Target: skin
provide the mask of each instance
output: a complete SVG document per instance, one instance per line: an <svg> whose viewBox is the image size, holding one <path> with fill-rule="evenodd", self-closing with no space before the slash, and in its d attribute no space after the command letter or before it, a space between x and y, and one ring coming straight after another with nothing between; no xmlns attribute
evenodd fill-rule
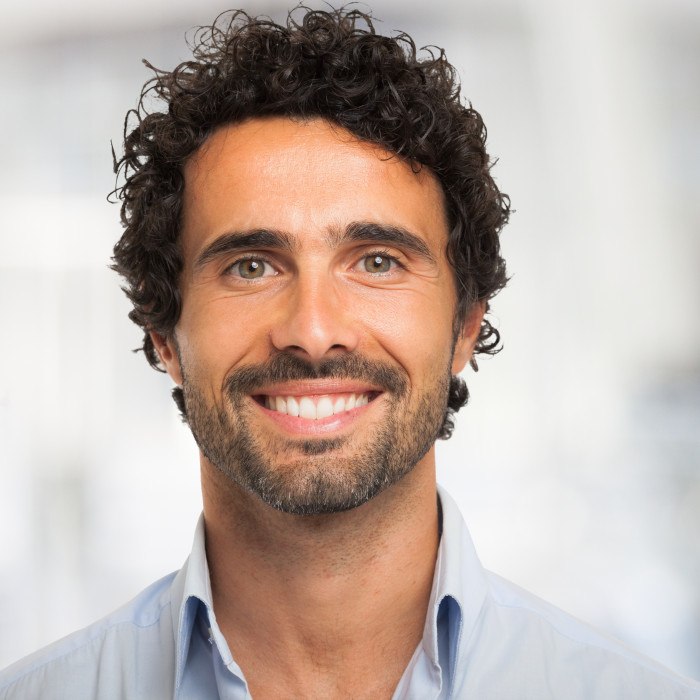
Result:
<svg viewBox="0 0 700 700"><path fill-rule="evenodd" d="M151 334L164 365L177 385L183 382L183 368L210 407L223 407L225 380L239 367L266 362L274 353L290 352L314 364L349 352L399 368L409 382L405 408L413 407L422 395L435 390L437 376L461 371L471 356L483 313L482 305L474 305L455 344L452 328L456 303L453 274L445 255L447 230L441 186L426 168L416 175L406 163L322 120L295 121L268 117L218 129L186 165L182 235L182 313L172 337ZM239 485L200 455L207 551L217 621L256 698L390 698L421 639L432 583L438 540L434 445L407 475L359 507L339 513L305 516L278 511ZM294 448L309 432L280 424L249 396L244 413L250 429L269 450L269 468L292 475L298 469L341 469L358 450L371 450L375 427L386 420L391 398L384 393L357 412L352 420L327 429L324 437L344 437L332 456L311 457ZM265 275L252 281L241 278L240 250L213 257L203 265L195 264L204 250L230 232L268 229L283 232L292 244L289 250L255 248L243 252L265 261ZM349 225L358 221L402 228L424 242L429 258L399 243L338 240ZM283 393L325 394L344 387L310 382L283 387ZM386 273L369 272L365 265L379 252L396 260Z"/></svg>

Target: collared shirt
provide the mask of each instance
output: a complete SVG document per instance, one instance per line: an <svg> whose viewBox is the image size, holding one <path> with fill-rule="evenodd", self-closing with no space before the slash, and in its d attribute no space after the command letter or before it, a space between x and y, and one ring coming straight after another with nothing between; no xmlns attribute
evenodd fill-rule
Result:
<svg viewBox="0 0 700 700"><path fill-rule="evenodd" d="M424 634L393 695L394 700L536 700L677 700L700 700L700 683L681 677L594 630L482 568L456 504L442 489L438 489L442 511L442 532ZM124 607L100 621L16 663L0 673L0 700L115 699L242 700L250 697L244 675L234 659L215 619L204 541L204 523L200 517L191 554L182 569L154 583Z"/></svg>

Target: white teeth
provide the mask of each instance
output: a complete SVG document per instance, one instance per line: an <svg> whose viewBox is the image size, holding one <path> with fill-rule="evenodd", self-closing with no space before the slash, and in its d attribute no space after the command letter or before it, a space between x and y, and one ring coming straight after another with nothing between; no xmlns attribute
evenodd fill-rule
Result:
<svg viewBox="0 0 700 700"><path fill-rule="evenodd" d="M299 416L299 404L294 397L287 397L287 411L289 415L297 417Z"/></svg>
<svg viewBox="0 0 700 700"><path fill-rule="evenodd" d="M322 397L318 402L316 409L316 418L319 419L325 418L331 416L334 412L334 408L332 400L328 397Z"/></svg>
<svg viewBox="0 0 700 700"><path fill-rule="evenodd" d="M330 396L322 396L317 399L313 399L307 395L297 398L293 396L284 397L280 396L264 396L264 402L265 408L295 417L300 417L311 420L317 420L325 418L367 405L369 401L368 394L350 394L345 396L338 396L334 398Z"/></svg>
<svg viewBox="0 0 700 700"><path fill-rule="evenodd" d="M301 397L299 405L299 413L300 417L308 419L316 419L317 415L316 406L311 398L307 397Z"/></svg>

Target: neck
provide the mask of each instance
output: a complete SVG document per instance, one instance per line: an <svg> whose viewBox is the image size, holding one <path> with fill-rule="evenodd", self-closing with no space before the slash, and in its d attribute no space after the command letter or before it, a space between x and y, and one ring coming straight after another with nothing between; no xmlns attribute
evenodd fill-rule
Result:
<svg viewBox="0 0 700 700"><path fill-rule="evenodd" d="M335 696L334 688L342 688L345 694L352 687L375 688L373 697L390 697L422 636L431 588L438 543L437 506L433 449L407 476L362 506L342 513L316 516L300 516L277 512L253 495L243 491L203 459L202 470L207 552L217 621L251 688L258 690L254 697L289 695L293 689L300 697Z"/></svg>

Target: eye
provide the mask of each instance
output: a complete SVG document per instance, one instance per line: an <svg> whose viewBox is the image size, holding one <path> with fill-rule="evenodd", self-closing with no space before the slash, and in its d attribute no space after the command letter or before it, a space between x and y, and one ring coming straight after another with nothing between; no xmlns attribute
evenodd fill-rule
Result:
<svg viewBox="0 0 700 700"><path fill-rule="evenodd" d="M385 253L373 253L364 257L363 267L368 272L374 274L388 273L397 266L397 262L395 258Z"/></svg>
<svg viewBox="0 0 700 700"><path fill-rule="evenodd" d="M248 280L252 280L270 276L276 274L274 268L267 262L260 258L246 258L238 261L231 265L228 269L229 274Z"/></svg>

